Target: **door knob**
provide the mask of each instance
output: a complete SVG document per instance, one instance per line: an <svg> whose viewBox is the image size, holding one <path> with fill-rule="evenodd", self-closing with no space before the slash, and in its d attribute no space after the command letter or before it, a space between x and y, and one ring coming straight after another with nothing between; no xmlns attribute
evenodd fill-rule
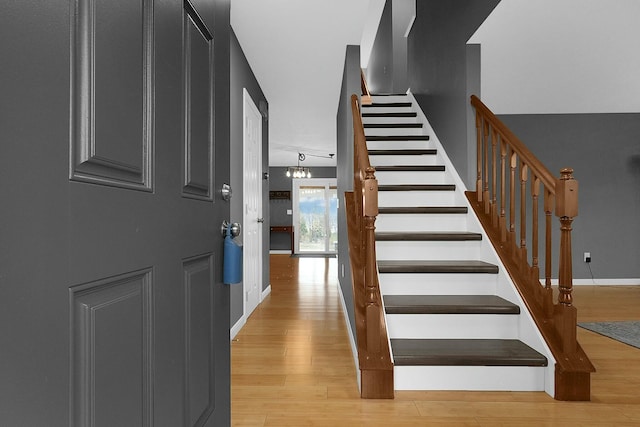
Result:
<svg viewBox="0 0 640 427"><path fill-rule="evenodd" d="M227 234L227 230L230 226L231 237L236 237L240 235L241 233L241 225L238 223L231 223L231 225L228 221L224 220L221 226L221 233L224 238Z"/></svg>

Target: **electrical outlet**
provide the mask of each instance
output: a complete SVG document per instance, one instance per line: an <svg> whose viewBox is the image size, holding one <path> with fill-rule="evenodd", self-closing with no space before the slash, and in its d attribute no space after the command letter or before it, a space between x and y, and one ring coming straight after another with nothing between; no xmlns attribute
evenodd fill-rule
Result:
<svg viewBox="0 0 640 427"><path fill-rule="evenodd" d="M591 256L590 252L584 252L584 262L586 263L590 263L591 261Z"/></svg>

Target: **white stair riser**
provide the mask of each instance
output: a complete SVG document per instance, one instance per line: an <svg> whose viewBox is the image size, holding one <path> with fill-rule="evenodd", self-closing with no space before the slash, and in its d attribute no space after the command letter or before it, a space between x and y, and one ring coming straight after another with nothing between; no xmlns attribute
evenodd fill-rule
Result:
<svg viewBox="0 0 640 427"><path fill-rule="evenodd" d="M378 124L382 123L387 124L387 123L391 124L400 123L419 123L417 117L386 117L382 116L380 117L363 117L362 120L363 124Z"/></svg>
<svg viewBox="0 0 640 427"><path fill-rule="evenodd" d="M422 339L515 339L518 335L518 315L512 315L430 314L386 314L389 338Z"/></svg>
<svg viewBox="0 0 640 427"><path fill-rule="evenodd" d="M435 149L435 145L427 141L420 140L418 141L394 140L388 141L376 141L368 140L367 143L367 148L370 150L394 150L417 149ZM409 162L405 164L415 164L409 158ZM396 165L401 163L395 162Z"/></svg>
<svg viewBox="0 0 640 427"><path fill-rule="evenodd" d="M420 184L442 184L453 181L442 171L376 171L375 175L380 185Z"/></svg>
<svg viewBox="0 0 640 427"><path fill-rule="evenodd" d="M375 225L377 231L421 231L425 232L434 231L467 231L467 214L453 214L449 215L443 214L380 214L377 218Z"/></svg>
<svg viewBox="0 0 640 427"><path fill-rule="evenodd" d="M398 165L432 165L441 164L437 155L370 155L369 158L372 166L381 165L393 166Z"/></svg>
<svg viewBox="0 0 640 427"><path fill-rule="evenodd" d="M390 207L432 206L451 206L458 205L461 201L454 191L380 191L378 195L378 202L379 206Z"/></svg>
<svg viewBox="0 0 640 427"><path fill-rule="evenodd" d="M481 242L477 241L378 241L376 244L376 255L378 260L449 260L472 259L478 259L480 251Z"/></svg>
<svg viewBox="0 0 640 427"><path fill-rule="evenodd" d="M371 95L371 98L374 103L381 103L402 102L410 102L410 97L406 94L397 94L381 95L377 95L373 94L375 95Z"/></svg>
<svg viewBox="0 0 640 427"><path fill-rule="evenodd" d="M365 136L399 136L400 141L402 139L401 136L405 136L410 135L410 136L419 135L426 135L426 131L422 128L372 128L365 128Z"/></svg>
<svg viewBox="0 0 640 427"><path fill-rule="evenodd" d="M382 295L495 295L497 287L497 274L491 274L439 273L379 273L379 281Z"/></svg>
<svg viewBox="0 0 640 427"><path fill-rule="evenodd" d="M489 391L545 391L544 381L546 368L542 367L461 366L394 366L394 373L395 390L466 390Z"/></svg>
<svg viewBox="0 0 640 427"><path fill-rule="evenodd" d="M412 107L390 107L386 106L384 107L363 107L361 111L364 113L384 113L399 112L397 113L404 112L413 112ZM393 101L384 101L388 103ZM403 100L399 102L404 102Z"/></svg>

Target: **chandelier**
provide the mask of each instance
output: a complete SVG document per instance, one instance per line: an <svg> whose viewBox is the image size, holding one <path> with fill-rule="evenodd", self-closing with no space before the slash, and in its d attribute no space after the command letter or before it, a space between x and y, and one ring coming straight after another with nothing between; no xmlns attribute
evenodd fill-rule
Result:
<svg viewBox="0 0 640 427"><path fill-rule="evenodd" d="M300 178L311 178L310 168L300 166L300 162L305 160L306 158L305 154L301 153L298 153L298 161L297 166L292 166L287 168L286 175L287 177Z"/></svg>

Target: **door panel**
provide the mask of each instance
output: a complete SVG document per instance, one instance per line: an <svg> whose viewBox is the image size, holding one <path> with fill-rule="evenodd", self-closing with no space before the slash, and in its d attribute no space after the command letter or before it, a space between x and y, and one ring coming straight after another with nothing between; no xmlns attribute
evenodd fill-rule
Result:
<svg viewBox="0 0 640 427"><path fill-rule="evenodd" d="M213 343L213 325L215 321L214 310L214 294L211 284L214 278L212 256L209 254L186 260L184 264L185 310L185 351L185 426L203 425L213 410L215 404L214 385L215 381Z"/></svg>
<svg viewBox="0 0 640 427"><path fill-rule="evenodd" d="M185 79L184 83L185 103L184 107L185 111L185 174L183 191L185 196L207 200L212 200L212 168L213 106L213 41L210 33L205 25L199 18L192 9L184 9L183 44L184 59L183 66Z"/></svg>
<svg viewBox="0 0 640 427"><path fill-rule="evenodd" d="M152 271L148 269L70 288L72 351L73 382L71 386L73 397L73 425L89 426L95 420L95 426L131 425L150 426L152 417L151 409L152 401Z"/></svg>
<svg viewBox="0 0 640 427"><path fill-rule="evenodd" d="M81 0L76 3L75 20L72 24L72 159L71 178L77 180L150 191L152 187L152 112L153 26L151 0L139 1L119 1L116 6L108 0Z"/></svg>
<svg viewBox="0 0 640 427"><path fill-rule="evenodd" d="M229 424L229 290L221 283L222 243L220 224L229 217L229 205L213 187L229 180L228 77L228 1L205 0L207 21L219 23L216 35L221 51L214 65L214 30L184 23L189 11L198 16L187 2L179 0L53 0L45 2L8 2L1 15L3 65L0 69L0 183L0 345L0 425L59 426L208 426ZM185 60L184 34L190 34L189 62ZM219 129L213 128L213 115L221 114ZM192 132L186 137L187 122Z"/></svg>

